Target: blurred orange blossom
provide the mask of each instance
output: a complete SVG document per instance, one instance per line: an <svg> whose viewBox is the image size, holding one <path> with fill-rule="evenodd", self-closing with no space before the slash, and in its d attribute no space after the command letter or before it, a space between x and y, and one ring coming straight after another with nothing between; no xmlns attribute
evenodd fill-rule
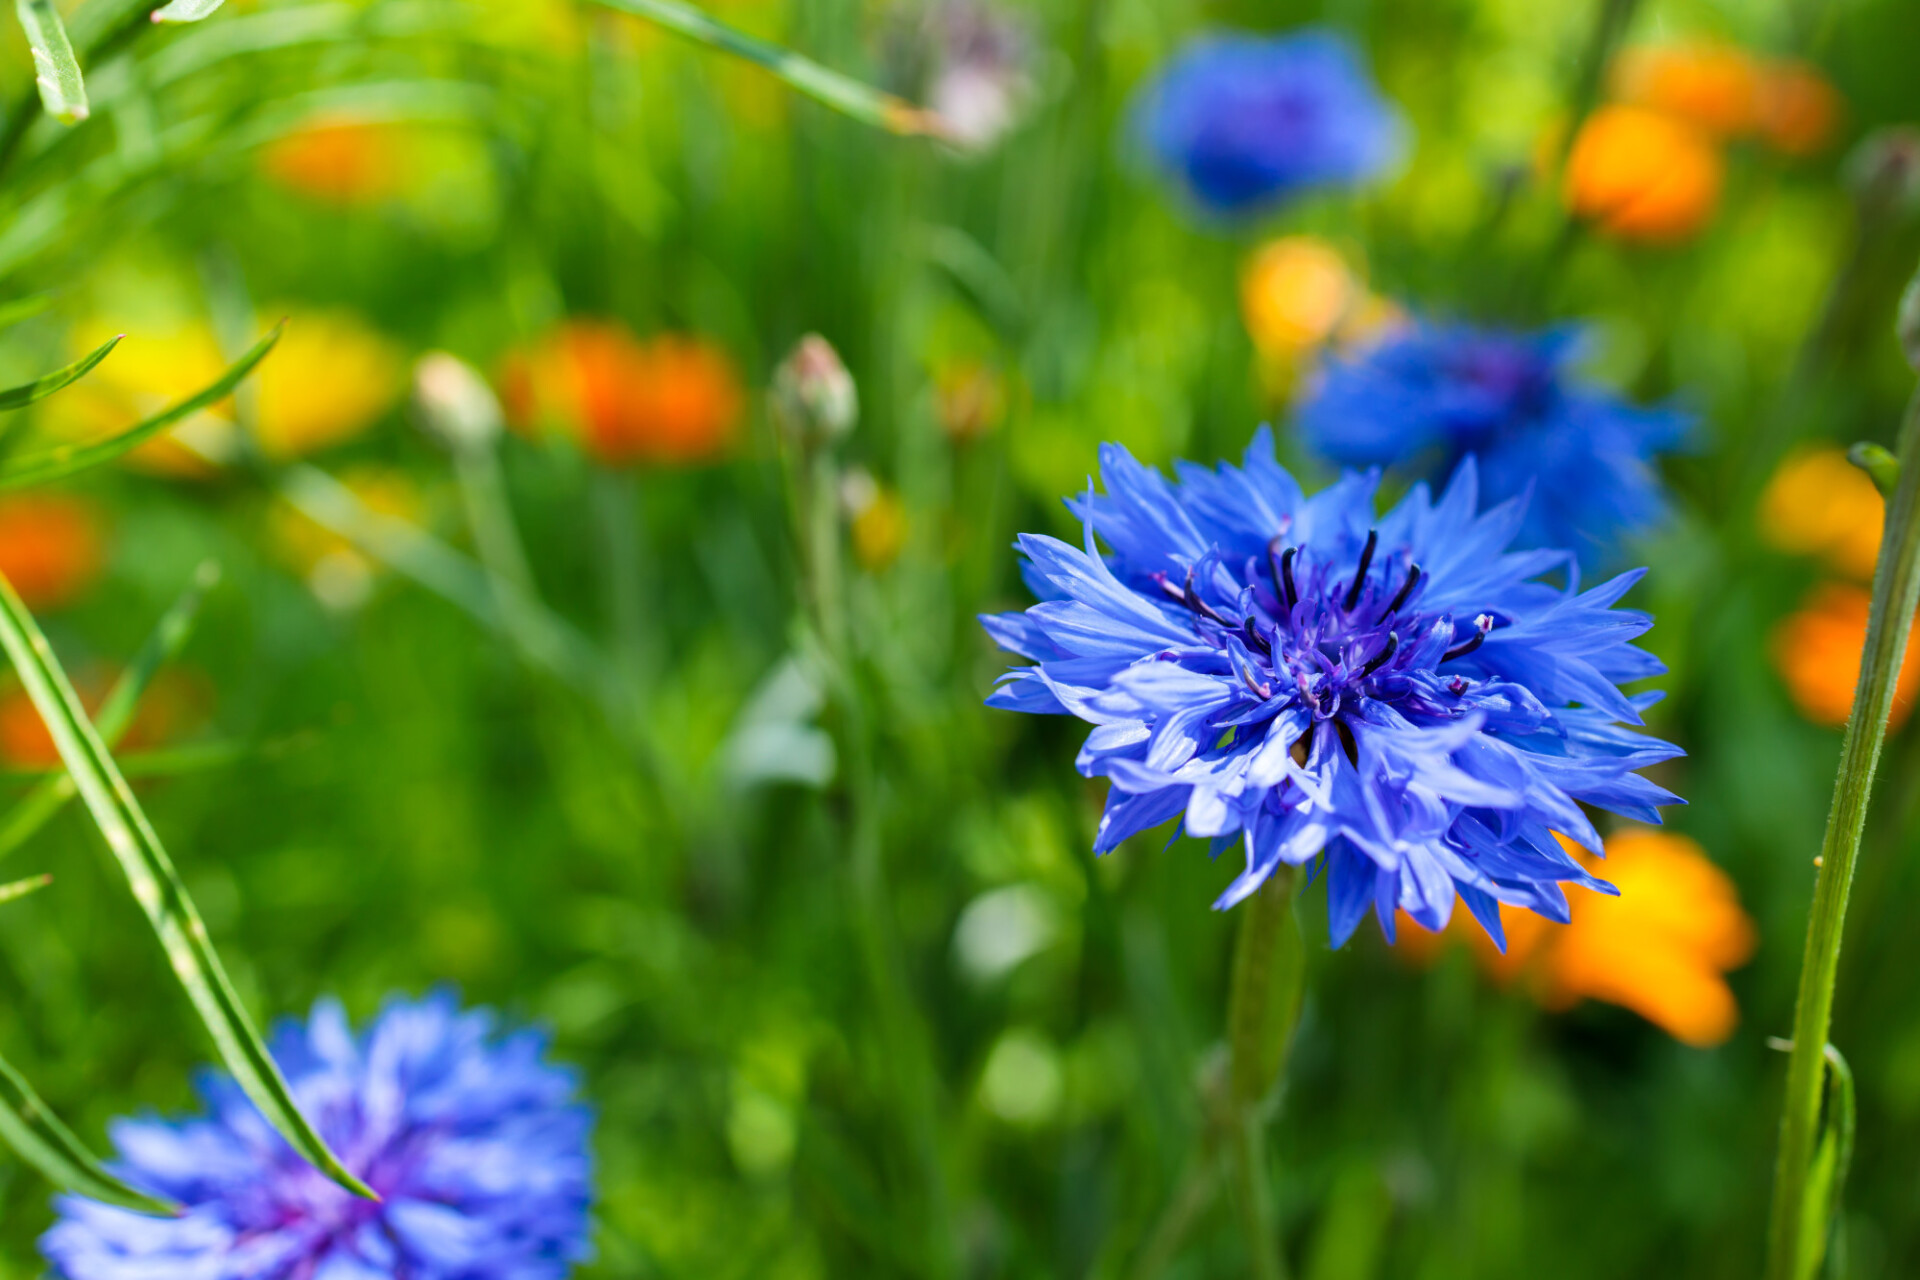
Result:
<svg viewBox="0 0 1920 1280"><path fill-rule="evenodd" d="M502 398L510 423L524 430L553 425L573 436L589 455L606 465L700 463L723 455L738 428L745 398L734 364L722 349L698 337L662 333L644 341L610 321L568 321L540 342L508 354L501 371Z"/></svg>
<svg viewBox="0 0 1920 1280"><path fill-rule="evenodd" d="M1720 197L1724 162L1708 136L1686 122L1644 107L1616 104L1600 107L1583 124L1568 156L1563 195L1570 212L1596 222L1603 230L1620 238L1658 244L1681 241L1699 231L1713 215Z"/></svg>
<svg viewBox="0 0 1920 1280"><path fill-rule="evenodd" d="M1764 490L1759 505L1759 532L1767 543L1786 552L1823 557L1833 569L1864 582L1873 576L1885 518L1884 501L1868 475L1849 461L1844 451L1831 445L1799 449L1784 460Z"/></svg>
<svg viewBox="0 0 1920 1280"><path fill-rule="evenodd" d="M99 576L105 558L105 535L102 518L93 504L74 496L42 492L0 498L0 570L30 610L57 608L78 596Z"/></svg>
<svg viewBox="0 0 1920 1280"><path fill-rule="evenodd" d="M1401 914L1401 947L1417 959L1431 959L1449 938L1466 942L1486 971L1504 983L1519 983L1549 1009L1566 1009L1587 998L1631 1009L1684 1043L1705 1048L1725 1041L1738 1022L1738 1006L1723 975L1750 959L1757 937L1731 880L1692 839L1652 828L1631 827L1605 839L1606 860L1596 859L1561 836L1561 843L1591 871L1619 888L1619 897L1577 888L1568 893L1571 922L1561 926L1523 908L1500 907L1508 945L1503 956L1465 909L1457 907L1444 935L1434 935Z"/></svg>
<svg viewBox="0 0 1920 1280"><path fill-rule="evenodd" d="M1866 589L1851 584L1825 583L1816 586L1800 609L1775 626L1769 647L1770 655L1795 705L1810 721L1835 727L1845 724L1850 714L1868 625L1871 597ZM1910 712L1920 669L1920 645L1909 644L1897 681L1888 725L1901 724Z"/></svg>

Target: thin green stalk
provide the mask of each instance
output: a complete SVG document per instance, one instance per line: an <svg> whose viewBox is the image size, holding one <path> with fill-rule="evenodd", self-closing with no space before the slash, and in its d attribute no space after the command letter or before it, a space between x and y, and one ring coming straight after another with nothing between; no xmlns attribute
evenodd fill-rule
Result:
<svg viewBox="0 0 1920 1280"><path fill-rule="evenodd" d="M823 66L789 50L751 36L714 19L695 7L677 0L595 0L603 6L646 18L680 35L759 65L793 88L854 119L895 134L945 137L950 131L938 115Z"/></svg>
<svg viewBox="0 0 1920 1280"><path fill-rule="evenodd" d="M1874 778L1911 623L1920 599L1920 392L1908 406L1898 442L1899 480L1890 506L1875 578L1868 631L1817 873L1797 1001L1775 1178L1766 1275L1769 1280L1797 1280L1807 1247L1804 1207L1814 1155L1825 1073L1824 1066L1847 903Z"/></svg>
<svg viewBox="0 0 1920 1280"><path fill-rule="evenodd" d="M1227 1010L1231 1110L1228 1139L1231 1178L1248 1254L1249 1274L1257 1280L1281 1280L1286 1270L1272 1217L1264 1134L1269 1115L1268 1103L1283 1067L1303 993L1304 950L1292 909L1299 871L1282 865L1240 909L1242 918L1235 950Z"/></svg>

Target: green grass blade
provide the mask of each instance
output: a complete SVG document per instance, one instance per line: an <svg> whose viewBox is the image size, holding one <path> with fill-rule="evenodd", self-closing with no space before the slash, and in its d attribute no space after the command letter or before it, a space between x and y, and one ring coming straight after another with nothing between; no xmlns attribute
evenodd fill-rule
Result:
<svg viewBox="0 0 1920 1280"><path fill-rule="evenodd" d="M26 296L0 305L0 330L7 329L43 313L51 307L53 300L52 293L41 293Z"/></svg>
<svg viewBox="0 0 1920 1280"><path fill-rule="evenodd" d="M43 873L0 885L0 904L10 902L47 887L52 883L52 875Z"/></svg>
<svg viewBox="0 0 1920 1280"><path fill-rule="evenodd" d="M793 88L853 118L895 134L946 137L952 133L939 115L835 71L782 47L754 37L718 21L683 0L595 0L606 7L646 18L682 36L756 63Z"/></svg>
<svg viewBox="0 0 1920 1280"><path fill-rule="evenodd" d="M118 335L78 360L60 369L27 383L0 391L0 411L12 410L27 406L60 390L82 377L100 363L114 348L124 335Z"/></svg>
<svg viewBox="0 0 1920 1280"><path fill-rule="evenodd" d="M169 1217L177 1212L175 1206L142 1193L114 1177L47 1108L22 1075L6 1059L0 1057L0 1140L58 1187L93 1200L147 1214Z"/></svg>
<svg viewBox="0 0 1920 1280"><path fill-rule="evenodd" d="M217 584L221 573L217 562L206 561L197 569L193 581L164 614L109 690L94 723L97 731L109 748L117 745L131 723L141 697L161 666L175 657L184 646L206 594ZM0 819L0 859L7 856L36 834L78 793L71 775L61 770L42 780Z"/></svg>
<svg viewBox="0 0 1920 1280"><path fill-rule="evenodd" d="M111 461L201 409L223 400L263 360L282 334L283 320L212 384L184 400L114 436L88 443L63 445L0 462L0 491L50 482Z"/></svg>
<svg viewBox="0 0 1920 1280"><path fill-rule="evenodd" d="M76 124L88 118L89 108L83 78L65 27L51 0L16 0L16 12L30 47L36 71L36 82L44 109L64 124Z"/></svg>
<svg viewBox="0 0 1920 1280"><path fill-rule="evenodd" d="M297 1108L286 1081L274 1063L223 968L202 921L167 852L85 712L45 638L8 581L0 575L0 642L59 750L62 759L168 957L172 967L214 1039L224 1064L267 1119L303 1157L347 1190L371 1198L378 1197L344 1167Z"/></svg>
<svg viewBox="0 0 1920 1280"><path fill-rule="evenodd" d="M199 21L209 16L222 6L223 0L171 0L171 2L154 11L151 16L155 23L190 23Z"/></svg>

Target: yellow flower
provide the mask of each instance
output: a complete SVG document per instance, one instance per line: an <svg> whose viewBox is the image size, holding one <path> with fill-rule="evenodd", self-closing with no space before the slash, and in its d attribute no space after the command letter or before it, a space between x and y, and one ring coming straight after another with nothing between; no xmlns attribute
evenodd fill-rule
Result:
<svg viewBox="0 0 1920 1280"><path fill-rule="evenodd" d="M995 368L981 361L960 359L944 362L934 373L934 391L936 415L944 432L956 443L973 442L992 432L1004 418L1007 405L1006 380Z"/></svg>
<svg viewBox="0 0 1920 1280"><path fill-rule="evenodd" d="M841 504L849 520L849 532L856 561L870 572L878 572L890 566L897 558L904 545L907 523L905 509L897 493L880 485L865 470L855 469L844 475L841 485Z"/></svg>
<svg viewBox="0 0 1920 1280"><path fill-rule="evenodd" d="M1595 221L1605 231L1623 239L1657 243L1677 242L1698 232L1714 214L1720 195L1724 163L1708 135L1682 120L1644 107L1615 104L1597 109L1581 127L1568 158L1564 189L1565 202L1572 213Z"/></svg>
<svg viewBox="0 0 1920 1280"><path fill-rule="evenodd" d="M96 369L40 406L39 424L51 434L68 439L95 439L113 435L189 396L218 378L225 366L218 343L205 323L186 323L170 329L132 331ZM228 400L202 410L128 454L128 463L145 470L179 477L203 477L213 472L207 458L227 459L235 449L232 403ZM90 351L126 329L97 318L78 325L72 337L75 354Z"/></svg>
<svg viewBox="0 0 1920 1280"><path fill-rule="evenodd" d="M1692 839L1655 829L1634 827L1605 840L1606 860L1594 859L1561 836L1561 843L1595 874L1619 887L1619 897L1577 888L1568 893L1571 923L1561 926L1521 908L1500 908L1509 948L1502 956L1464 909L1457 907L1446 934L1467 940L1488 972L1503 982L1517 981L1548 1009L1564 1009L1588 998L1629 1008L1686 1044L1704 1047L1724 1042L1738 1022L1738 1005L1723 975L1749 960L1756 944L1755 926L1741 906L1733 882ZM1441 942L1402 914L1402 945L1416 959L1430 958Z"/></svg>
<svg viewBox="0 0 1920 1280"><path fill-rule="evenodd" d="M389 410L405 388L406 365L397 346L349 312L321 311L292 315L282 339L257 371L257 439L263 454L276 459L304 456L358 436Z"/></svg>
<svg viewBox="0 0 1920 1280"><path fill-rule="evenodd" d="M1765 541L1782 551L1823 557L1835 570L1864 581L1873 577L1884 521L1884 501L1867 474L1849 462L1843 449L1827 446L1798 450L1782 462L1760 499L1760 532Z"/></svg>
<svg viewBox="0 0 1920 1280"><path fill-rule="evenodd" d="M1340 254L1328 243L1312 236L1287 236L1267 242L1248 259L1241 272L1240 293L1243 319L1255 347L1266 356L1287 356L1310 350L1328 339L1360 298L1362 287Z"/></svg>
<svg viewBox="0 0 1920 1280"><path fill-rule="evenodd" d="M1851 584L1824 583L1814 588L1800 610L1786 618L1774 630L1769 648L1771 656L1792 700L1804 716L1816 723L1837 727L1845 724L1850 715L1870 614L1870 596L1867 590ZM1902 723L1910 711L1920 670L1920 645L1908 645L1888 718L1890 726Z"/></svg>

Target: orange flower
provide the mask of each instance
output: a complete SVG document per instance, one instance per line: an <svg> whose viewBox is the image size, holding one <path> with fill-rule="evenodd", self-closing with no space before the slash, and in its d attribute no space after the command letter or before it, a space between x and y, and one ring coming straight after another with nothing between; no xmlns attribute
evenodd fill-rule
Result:
<svg viewBox="0 0 1920 1280"><path fill-rule="evenodd" d="M1822 725L1842 726L1850 716L1869 619L1870 593L1854 585L1826 583L1816 587L1800 610L1781 622L1772 633L1771 656L1794 703L1807 718ZM1920 645L1909 644L1899 675L1889 718L1890 727L1902 723L1910 711L1920 669Z"/></svg>
<svg viewBox="0 0 1920 1280"><path fill-rule="evenodd" d="M39 492L0 499L0 570L30 609L56 608L78 596L97 578L104 562L105 538L100 517L92 505L76 497Z"/></svg>
<svg viewBox="0 0 1920 1280"><path fill-rule="evenodd" d="M1868 475L1849 461L1843 449L1822 446L1797 451L1785 459L1763 492L1759 507L1761 537L1778 549L1797 554L1822 556L1835 570L1863 581L1872 578L1884 524L1884 501Z"/></svg>
<svg viewBox="0 0 1920 1280"><path fill-rule="evenodd" d="M351 120L326 120L315 123L268 145L260 156L263 170L282 184L312 197L342 205L364 204L390 197L401 189L407 168L393 127Z"/></svg>
<svg viewBox="0 0 1920 1280"><path fill-rule="evenodd" d="M1243 319L1255 347L1266 356L1288 356L1316 347L1328 338L1358 300L1362 288L1340 254L1327 242L1311 236L1287 236L1266 243L1247 260L1241 272L1240 297Z"/></svg>
<svg viewBox="0 0 1920 1280"><path fill-rule="evenodd" d="M1582 126L1568 158L1563 198L1573 213L1596 221L1604 230L1621 238L1652 243L1674 243L1695 233L1711 218L1719 198L1724 165L1707 135L1677 119L1645 108L1617 104L1600 107Z"/></svg>
<svg viewBox="0 0 1920 1280"><path fill-rule="evenodd" d="M1587 997L1631 1009L1686 1044L1704 1047L1724 1042L1738 1021L1738 1006L1722 975L1749 960L1756 942L1754 925L1741 906L1732 880L1689 838L1649 828L1630 828L1607 839L1604 863L1561 838L1562 845L1592 871L1620 889L1619 897L1576 888L1568 894L1572 922L1562 927L1521 908L1500 908L1509 951L1502 956L1464 909L1457 907L1446 934L1467 939L1485 968L1501 982L1520 981L1547 1009L1566 1009ZM1429 958L1440 948L1437 938L1401 915L1402 945L1417 959Z"/></svg>
<svg viewBox="0 0 1920 1280"><path fill-rule="evenodd" d="M1788 61L1771 65L1761 79L1758 97L1758 130L1762 138L1776 150L1791 156L1808 156L1822 149L1836 131L1842 112L1842 102L1836 90L1817 70L1804 63Z"/></svg>
<svg viewBox="0 0 1920 1280"><path fill-rule="evenodd" d="M1750 134L1758 125L1763 69L1744 52L1726 45L1698 44L1638 48L1628 51L1615 61L1610 78L1615 98L1678 118L1720 138Z"/></svg>
<svg viewBox="0 0 1920 1280"><path fill-rule="evenodd" d="M177 738L205 717L211 694L207 681L179 669L159 672L143 693L134 715L116 750L131 751L150 749ZM44 770L60 766L60 753L31 699L16 682L0 695L0 761L17 770ZM76 680L77 692L90 715L96 713L112 681L97 675Z"/></svg>
<svg viewBox="0 0 1920 1280"><path fill-rule="evenodd" d="M745 399L732 361L720 348L699 338L664 334L642 342L616 324L573 320L534 348L510 355L502 372L502 395L511 423L524 428L554 422L574 436L588 453L608 466L638 463L689 464L713 459L726 449L737 427Z"/></svg>

